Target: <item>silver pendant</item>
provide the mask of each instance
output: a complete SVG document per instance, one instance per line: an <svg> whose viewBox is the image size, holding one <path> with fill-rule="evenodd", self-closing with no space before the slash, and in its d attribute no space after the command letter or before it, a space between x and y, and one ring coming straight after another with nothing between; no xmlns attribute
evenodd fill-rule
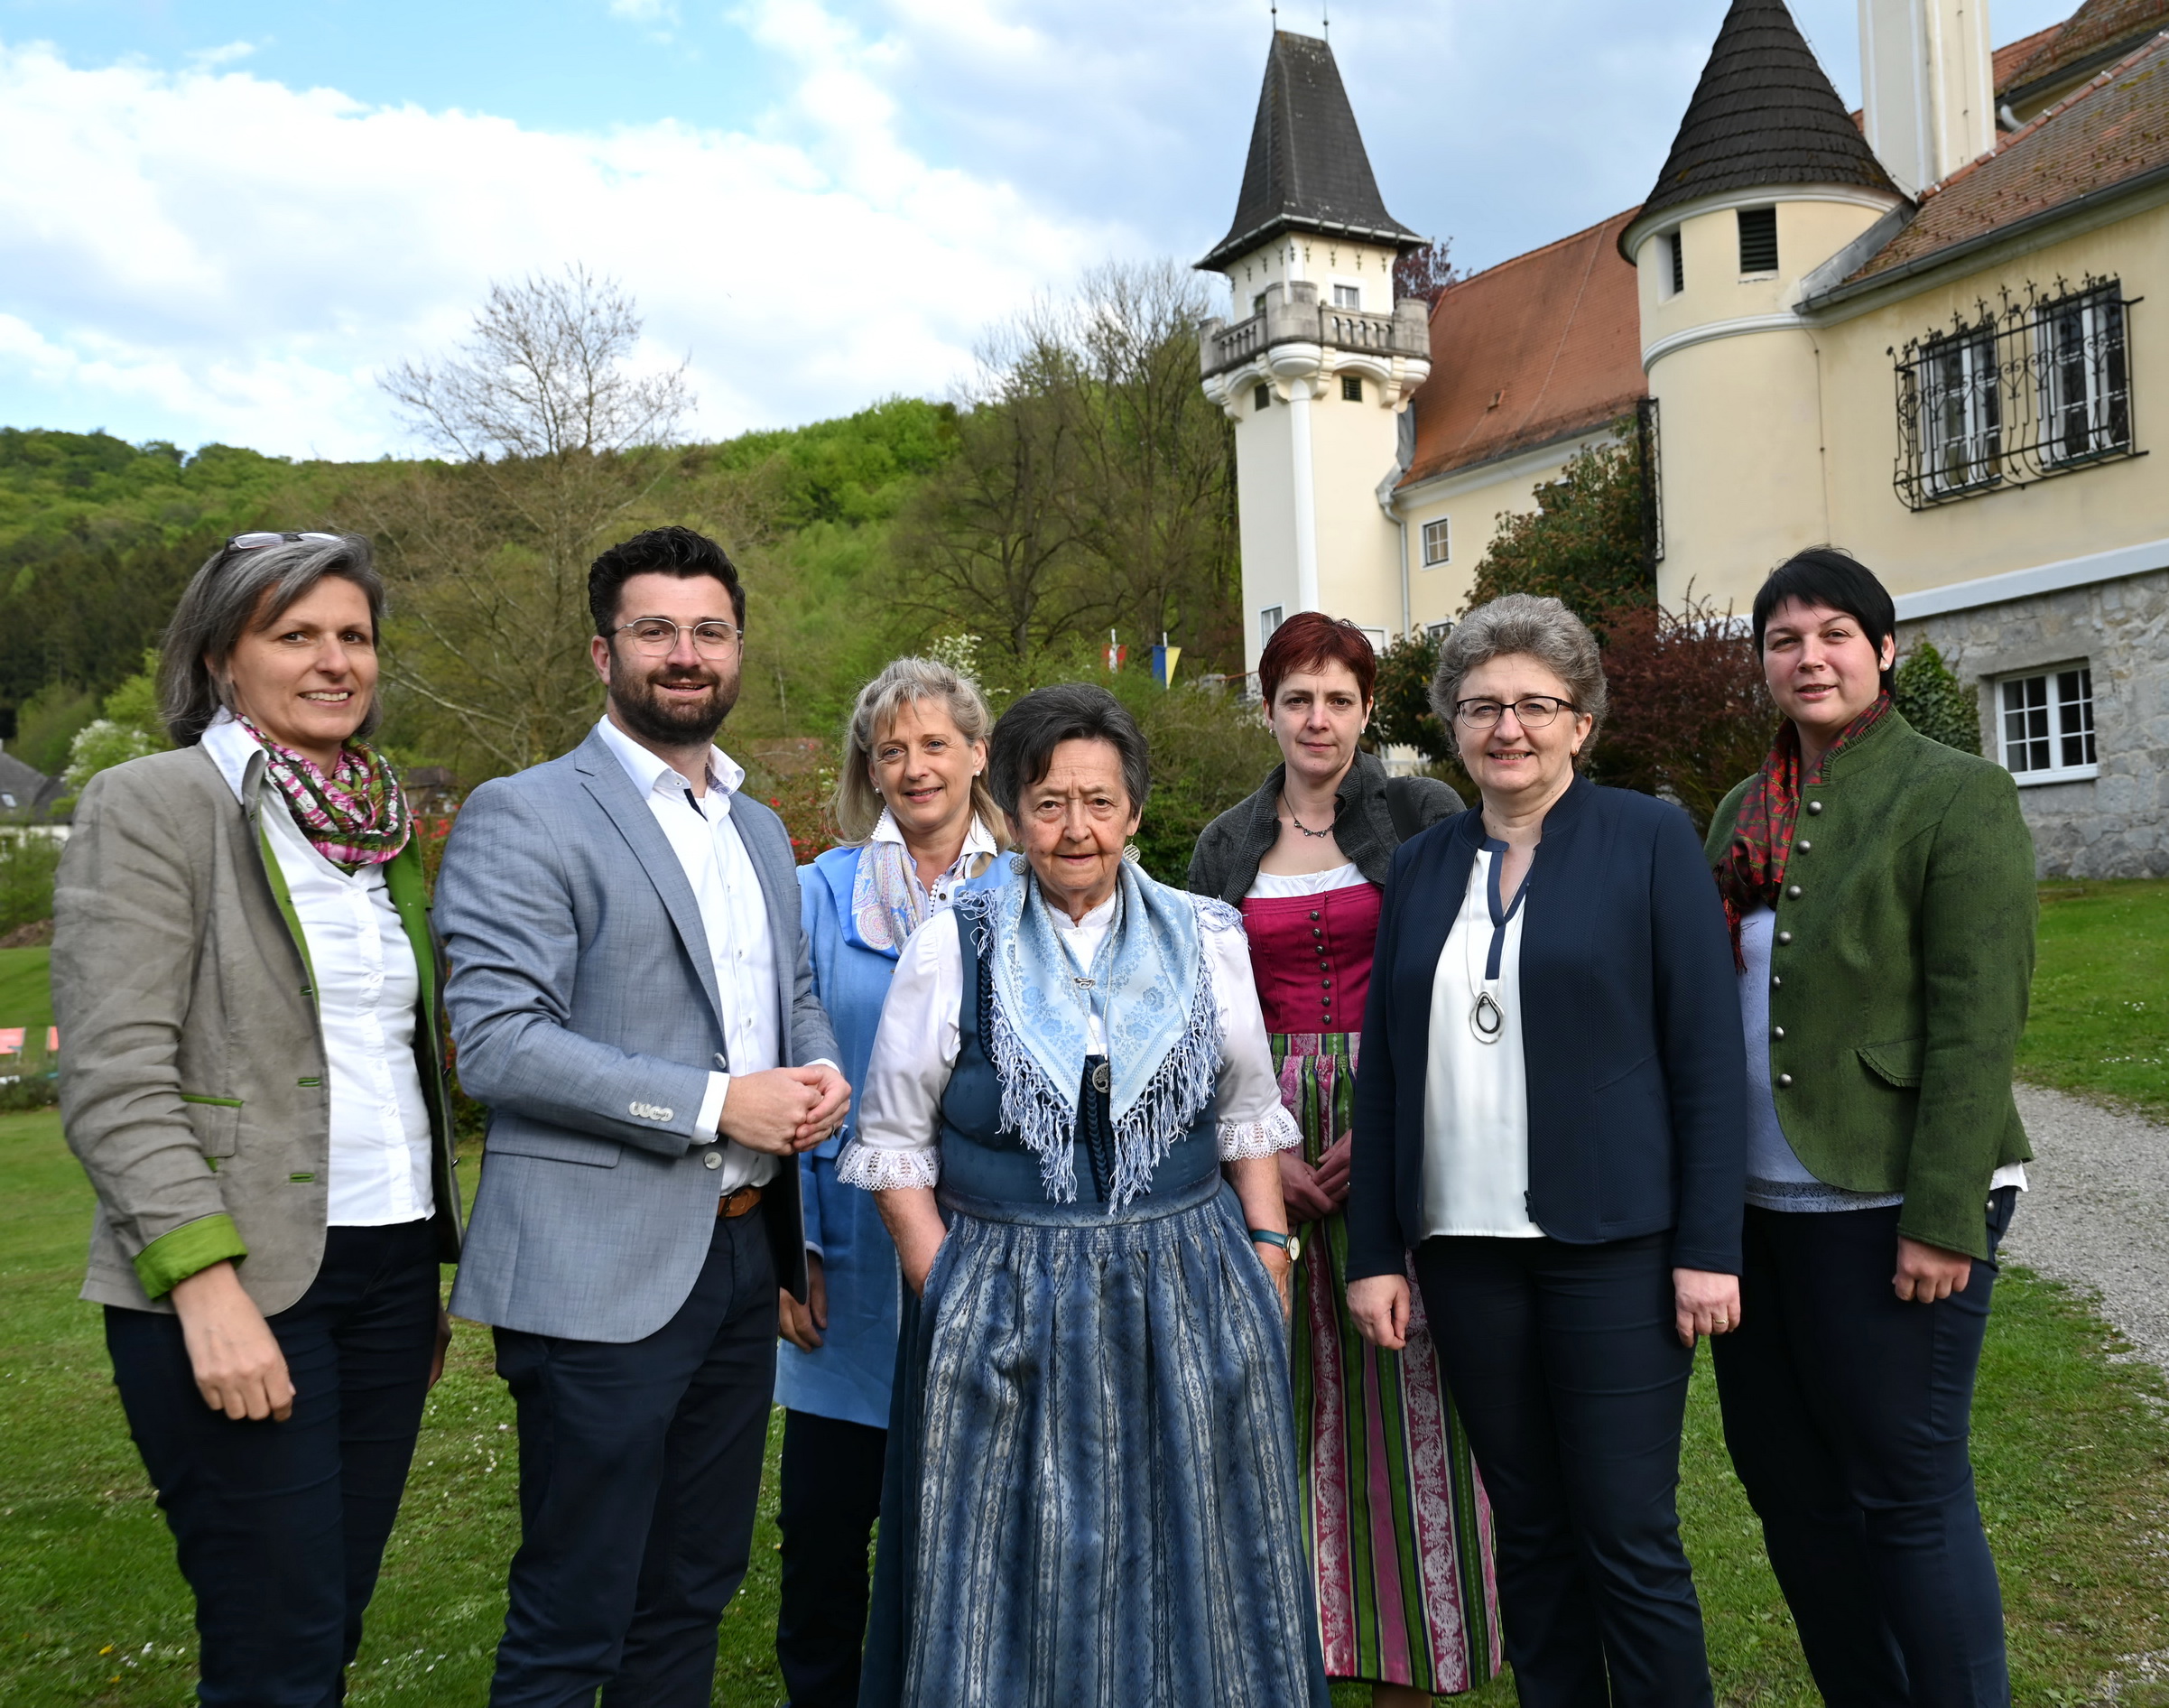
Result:
<svg viewBox="0 0 2169 1708"><path fill-rule="evenodd" d="M1505 1021L1504 1010L1487 989L1479 993L1470 1011L1469 1021L1472 1032L1479 1041L1488 1044L1496 1044L1502 1038Z"/></svg>
<svg viewBox="0 0 2169 1708"><path fill-rule="evenodd" d="M1104 1061L1093 1065L1091 1076L1094 1091L1105 1094L1111 1090L1111 1064Z"/></svg>

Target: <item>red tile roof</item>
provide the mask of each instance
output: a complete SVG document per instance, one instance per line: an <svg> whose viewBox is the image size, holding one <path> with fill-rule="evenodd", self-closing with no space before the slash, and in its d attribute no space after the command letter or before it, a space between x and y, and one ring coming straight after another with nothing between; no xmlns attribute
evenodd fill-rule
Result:
<svg viewBox="0 0 2169 1708"><path fill-rule="evenodd" d="M1847 282L1864 281L2169 163L2169 36L2159 37L2015 134L1999 137L1998 152L1970 164L1923 195L1917 216Z"/></svg>
<svg viewBox="0 0 2169 1708"><path fill-rule="evenodd" d="M1992 87L1998 96L2017 83L2019 71L2066 25L2059 23L1994 51L1992 61Z"/></svg>
<svg viewBox="0 0 2169 1708"><path fill-rule="evenodd" d="M1996 79L1999 94L2007 88L2046 82L2061 73L2080 71L2090 59L2094 60L2122 46L2136 46L2142 38L2169 26L2169 0L2087 0L2035 52L2005 77L1999 54Z"/></svg>
<svg viewBox="0 0 2169 1708"><path fill-rule="evenodd" d="M1636 272L1617 251L1617 237L1640 209L1631 208L1602 223L1456 283L1442 293L1431 311L1432 374L1414 395L1415 450L1404 486L1601 425L1631 410L1647 388L1642 367Z"/></svg>

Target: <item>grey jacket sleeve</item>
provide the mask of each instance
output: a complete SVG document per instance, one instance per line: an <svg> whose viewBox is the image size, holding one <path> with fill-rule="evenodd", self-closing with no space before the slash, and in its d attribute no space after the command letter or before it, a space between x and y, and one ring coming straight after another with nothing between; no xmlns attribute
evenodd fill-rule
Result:
<svg viewBox="0 0 2169 1708"><path fill-rule="evenodd" d="M802 924L796 931L794 991L790 1019L789 1063L801 1066L819 1059L841 1065L842 1054L823 1005L816 992L808 937Z"/></svg>
<svg viewBox="0 0 2169 1708"><path fill-rule="evenodd" d="M708 1064L680 1063L623 1050L572 1030L570 1020L581 946L571 887L548 830L515 789L499 782L480 786L462 808L448 842L437 889L435 915L452 964L445 992L462 1082L468 1094L496 1108L675 1158L695 1140L694 1124L707 1084ZM627 976L599 979L604 1001L636 1005L644 998L642 980ZM669 1110L663 1119L642 1118L637 1109ZM802 980L810 989L811 975L801 950Z"/></svg>

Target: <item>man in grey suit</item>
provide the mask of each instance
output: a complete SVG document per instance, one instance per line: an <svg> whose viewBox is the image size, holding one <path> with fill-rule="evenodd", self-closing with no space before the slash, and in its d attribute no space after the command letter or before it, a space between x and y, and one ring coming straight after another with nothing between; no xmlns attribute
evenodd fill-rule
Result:
<svg viewBox="0 0 2169 1708"><path fill-rule="evenodd" d="M794 1156L839 1127L849 1099L828 1021L812 992L790 840L776 814L738 791L744 774L711 740L737 697L746 599L734 567L713 541L675 526L639 534L602 554L589 574L593 660L608 690L605 719L572 754L476 789L448 841L435 906L452 964L446 997L464 1086L492 1109L486 1157L451 1311L494 1325L498 1367L517 1403L522 1529L490 1701L498 1708L591 1704L599 1687L607 1708L704 1708L710 1699L719 1616L746 1573L773 1385L779 1283L804 1299L806 1267Z"/></svg>

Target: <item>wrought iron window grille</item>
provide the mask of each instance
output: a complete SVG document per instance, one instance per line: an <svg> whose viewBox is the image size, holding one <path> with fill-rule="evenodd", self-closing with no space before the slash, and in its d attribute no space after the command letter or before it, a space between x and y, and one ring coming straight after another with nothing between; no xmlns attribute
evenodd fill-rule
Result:
<svg viewBox="0 0 2169 1708"><path fill-rule="evenodd" d="M2061 276L2046 292L2029 282L2022 300L2004 290L1997 305L1979 298L1972 320L1954 311L1951 325L1892 349L1897 392L1898 450L1893 486L1913 511L1991 490L2022 486L2097 463L2141 454L2133 442L2127 311L2144 299L2122 297L2120 281L2089 275L2075 288Z"/></svg>

